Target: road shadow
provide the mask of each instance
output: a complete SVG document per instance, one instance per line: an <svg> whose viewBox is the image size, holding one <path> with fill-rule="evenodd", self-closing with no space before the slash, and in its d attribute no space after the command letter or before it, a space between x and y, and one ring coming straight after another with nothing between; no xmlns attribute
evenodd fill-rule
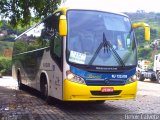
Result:
<svg viewBox="0 0 160 120"><path fill-rule="evenodd" d="M109 103L106 100L104 103L100 103L96 101L63 101L56 99L52 97L50 97L50 100L48 104L41 96L40 92L27 86L24 86L23 88L23 92L24 91L31 95L35 96L39 99L43 100L48 106L55 107L65 112L72 114L87 113L85 112L89 113L88 112L93 114L94 113L101 112L101 114L103 113L107 114L105 113L121 113L129 111L120 107L114 106Z"/></svg>
<svg viewBox="0 0 160 120"><path fill-rule="evenodd" d="M61 118L65 120L79 119L83 118L87 120L94 119L100 120L101 119L108 119L117 120L120 118L124 119L124 114L129 111L125 109L120 107L114 106L106 101L105 103L101 104L99 104L95 102L66 102L51 98L51 104L49 105L40 97L40 93L35 90L31 89L30 88L25 86L22 90L11 89L3 87L0 86L0 119L5 117L8 119L9 117L13 118L18 117L18 119L22 119L29 120L31 116L32 118L40 120L44 117L49 118L47 117L52 116L54 118Z"/></svg>

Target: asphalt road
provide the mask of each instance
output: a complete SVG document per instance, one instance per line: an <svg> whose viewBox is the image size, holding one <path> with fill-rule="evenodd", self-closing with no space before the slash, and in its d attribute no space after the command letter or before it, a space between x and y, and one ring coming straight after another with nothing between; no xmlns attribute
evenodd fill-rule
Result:
<svg viewBox="0 0 160 120"><path fill-rule="evenodd" d="M51 105L47 105L46 102L41 99L36 95L31 94L28 90L24 91L20 90L17 89L17 82L15 81L10 77L2 77L4 78L0 78L0 120L160 120L160 84L155 83L151 83L151 82L147 80L143 82L138 81L138 87L137 98L134 100L127 100L111 101L107 101L103 104L98 104L86 102L63 102L57 101L55 102Z"/></svg>

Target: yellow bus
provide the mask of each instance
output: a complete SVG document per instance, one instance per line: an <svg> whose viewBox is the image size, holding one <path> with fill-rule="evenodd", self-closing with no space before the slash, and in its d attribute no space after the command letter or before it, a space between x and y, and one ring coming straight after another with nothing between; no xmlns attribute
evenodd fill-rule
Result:
<svg viewBox="0 0 160 120"><path fill-rule="evenodd" d="M137 84L135 75L137 63L137 46L134 31L135 28L144 27L145 39L149 41L150 35L150 29L148 24L144 23L131 23L127 15L99 10L75 9L65 7L59 9L49 16L34 26L17 37L15 40L13 51L13 77L18 80L18 84L20 89L25 85L38 90L47 100L51 97L53 97L63 101L92 101L103 102L107 100L134 99L136 95L137 88Z"/></svg>

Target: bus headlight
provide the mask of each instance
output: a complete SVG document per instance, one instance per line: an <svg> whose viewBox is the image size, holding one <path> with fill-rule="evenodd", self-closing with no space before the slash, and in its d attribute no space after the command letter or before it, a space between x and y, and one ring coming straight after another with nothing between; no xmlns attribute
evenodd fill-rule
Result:
<svg viewBox="0 0 160 120"><path fill-rule="evenodd" d="M66 73L66 76L68 80L74 82L82 84L85 84L85 82L83 78L74 74L68 70Z"/></svg>
<svg viewBox="0 0 160 120"><path fill-rule="evenodd" d="M129 84L133 82L137 81L137 77L138 76L134 75L133 76L129 78L126 82L126 84Z"/></svg>

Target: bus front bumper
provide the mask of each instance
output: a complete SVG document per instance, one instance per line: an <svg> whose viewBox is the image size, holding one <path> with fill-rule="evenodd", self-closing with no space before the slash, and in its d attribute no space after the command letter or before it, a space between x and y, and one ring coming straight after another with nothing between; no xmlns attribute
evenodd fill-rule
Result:
<svg viewBox="0 0 160 120"><path fill-rule="evenodd" d="M63 100L66 101L87 101L104 100L117 100L134 99L136 97L137 87L137 81L132 83L121 86L88 86L83 84L79 84L74 82L72 82L68 80L64 80L63 93ZM115 90L112 92L101 92L101 89L105 87L107 88L111 87Z"/></svg>

